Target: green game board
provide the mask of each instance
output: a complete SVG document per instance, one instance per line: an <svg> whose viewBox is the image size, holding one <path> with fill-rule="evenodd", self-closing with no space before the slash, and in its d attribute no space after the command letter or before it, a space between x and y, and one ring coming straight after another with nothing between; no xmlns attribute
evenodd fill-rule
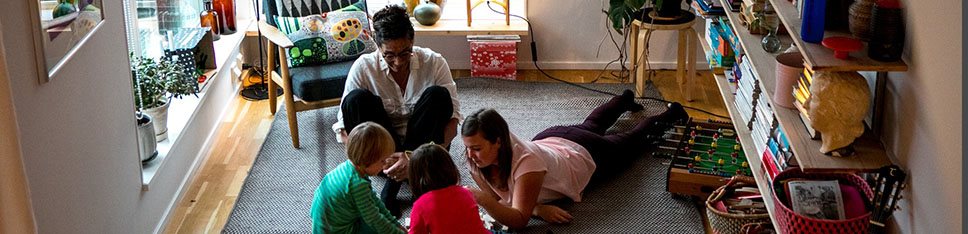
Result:
<svg viewBox="0 0 968 234"><path fill-rule="evenodd" d="M659 146L666 151L661 154L672 158L671 166L686 169L691 173L695 173L728 177L739 174L748 176L752 175L748 162L731 124L716 122L691 122L685 126L677 126L666 133L665 147Z"/></svg>

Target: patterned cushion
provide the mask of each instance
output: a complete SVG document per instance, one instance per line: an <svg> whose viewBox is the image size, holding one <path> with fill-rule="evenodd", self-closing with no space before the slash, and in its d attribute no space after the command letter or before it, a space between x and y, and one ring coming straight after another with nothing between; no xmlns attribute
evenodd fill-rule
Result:
<svg viewBox="0 0 968 234"><path fill-rule="evenodd" d="M354 5L365 6L365 0L264 0L266 13L271 16L297 17L306 16L314 14L321 14Z"/></svg>
<svg viewBox="0 0 968 234"><path fill-rule="evenodd" d="M371 36L369 21L365 12L361 11L353 11L356 7L350 6L352 9L329 12L318 15L312 15L301 17L276 17L277 27L293 41L294 47L289 49L287 54L291 67L307 66L352 60L363 54L375 51L376 45Z"/></svg>

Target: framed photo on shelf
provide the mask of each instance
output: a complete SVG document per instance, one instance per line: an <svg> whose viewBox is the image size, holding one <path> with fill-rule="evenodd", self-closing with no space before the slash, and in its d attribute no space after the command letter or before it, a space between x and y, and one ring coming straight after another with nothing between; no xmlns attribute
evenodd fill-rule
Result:
<svg viewBox="0 0 968 234"><path fill-rule="evenodd" d="M40 83L47 83L74 53L103 25L104 15L101 9L103 5L103 0L28 0L30 11L34 12L31 18L34 34L34 50L36 54L37 68L41 78Z"/></svg>
<svg viewBox="0 0 968 234"><path fill-rule="evenodd" d="M798 180L788 182L790 201L793 211L798 214L812 218L834 220L840 220L845 219L845 214L843 200L838 180L820 181Z"/></svg>

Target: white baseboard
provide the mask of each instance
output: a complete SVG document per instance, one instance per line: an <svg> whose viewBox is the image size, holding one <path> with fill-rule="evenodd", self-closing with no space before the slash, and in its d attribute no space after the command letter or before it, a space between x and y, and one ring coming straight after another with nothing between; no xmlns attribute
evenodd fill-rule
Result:
<svg viewBox="0 0 968 234"><path fill-rule="evenodd" d="M608 70L619 70L620 68L619 64L615 63L610 64L607 62L540 62L539 60L538 64L542 69L551 70L599 70L607 67ZM657 62L650 62L649 66L654 69L676 69L676 61L659 61ZM469 61L462 60L460 61L453 61L447 61L451 69L469 70L471 66ZM529 61L518 61L517 64L518 69L525 70L533 70L537 69L533 63ZM696 70L708 70L709 65L708 62L702 61L696 63Z"/></svg>

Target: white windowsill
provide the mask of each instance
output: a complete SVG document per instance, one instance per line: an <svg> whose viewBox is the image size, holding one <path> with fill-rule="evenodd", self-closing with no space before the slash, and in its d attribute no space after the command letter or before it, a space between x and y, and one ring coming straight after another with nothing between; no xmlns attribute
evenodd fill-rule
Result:
<svg viewBox="0 0 968 234"><path fill-rule="evenodd" d="M208 77L197 96L188 96L181 99L173 99L168 111L168 139L157 143L158 156L146 164L142 165L142 190L147 191L156 177L157 173L163 169L169 153L173 147L179 144L179 138L194 117L202 102L205 100L208 88L215 79L226 79L225 74L228 74L232 66L226 66L231 61L236 59L239 54L240 45L247 33L242 32L238 32L231 35L222 35L220 40L214 42L214 46L216 63L216 69L205 72ZM249 29L253 25L254 19L238 19L238 24L240 28Z"/></svg>

